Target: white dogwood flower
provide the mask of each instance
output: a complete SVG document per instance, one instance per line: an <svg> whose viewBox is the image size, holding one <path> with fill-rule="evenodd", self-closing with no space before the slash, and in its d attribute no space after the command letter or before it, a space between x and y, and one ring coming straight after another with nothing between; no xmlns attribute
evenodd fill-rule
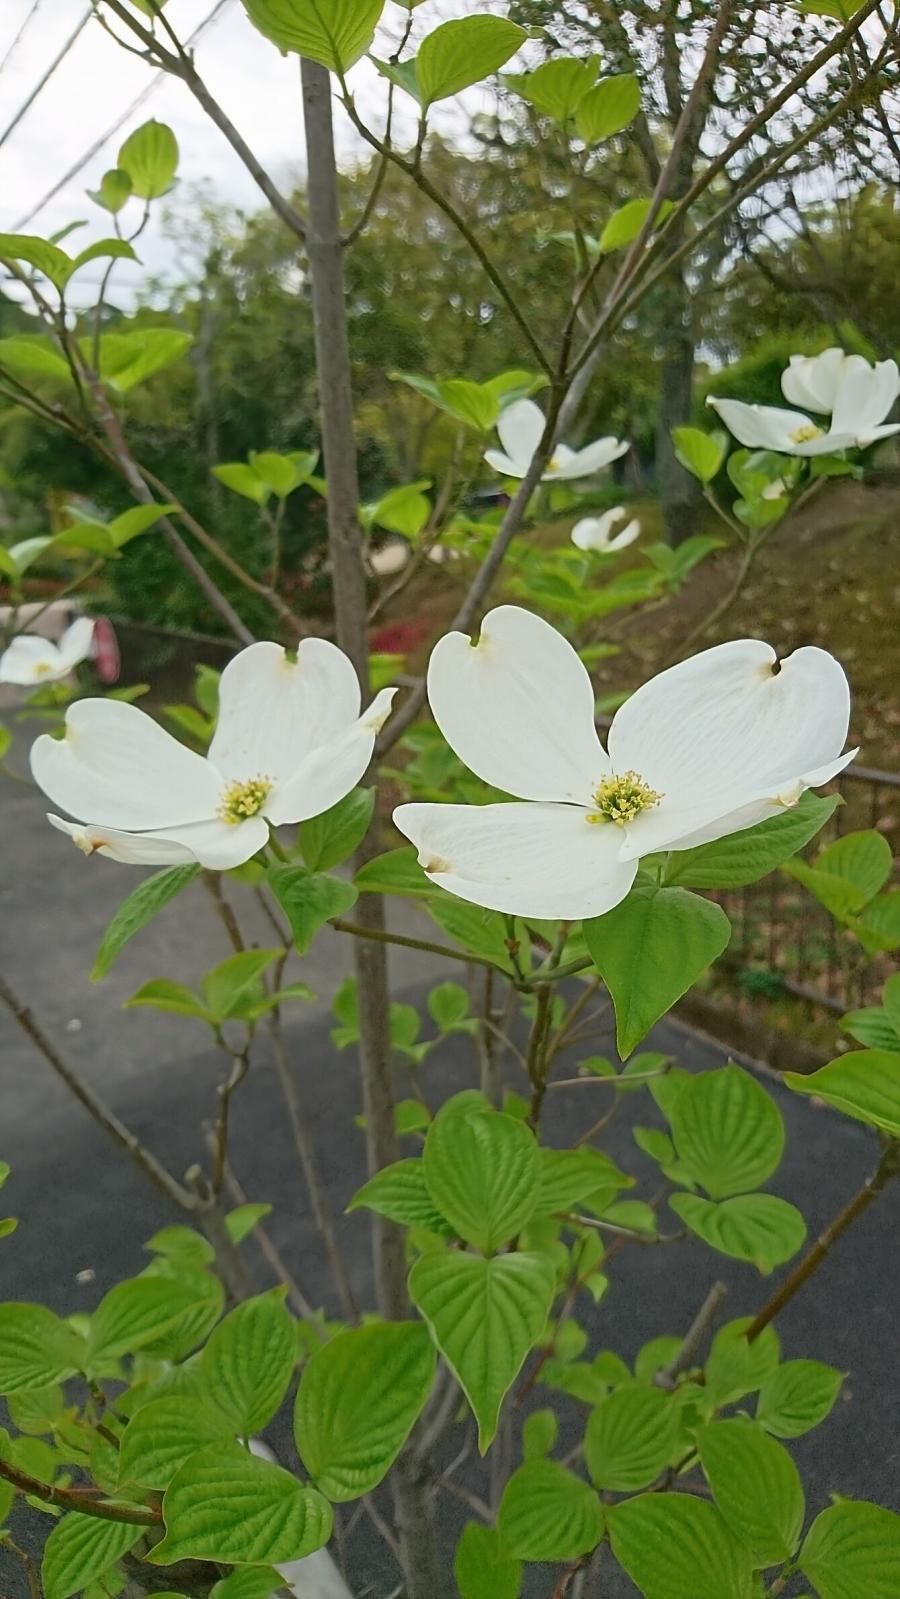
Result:
<svg viewBox="0 0 900 1599"><path fill-rule="evenodd" d="M207 757L191 752L137 707L110 699L84 699L68 708L64 739L42 735L32 748L31 763L34 779L54 803L79 820L77 825L52 815L49 820L87 853L97 852L130 864L164 864L193 860L210 869L223 870L243 864L267 843L270 827L307 820L333 807L356 785L370 763L376 734L388 716L395 689L383 689L362 716L359 682L347 656L327 640L305 639L293 659L276 643L260 642L245 648L228 664L221 677L218 724Z"/></svg>
<svg viewBox="0 0 900 1599"><path fill-rule="evenodd" d="M840 663L818 647L803 647L779 664L774 649L759 640L741 640L714 647L658 675L629 698L615 716L605 751L594 725L594 693L588 673L569 641L542 619L516 606L502 606L486 616L477 644L460 632L444 636L432 654L428 675L429 698L436 722L455 753L479 778L523 802L484 805L403 804L393 813L397 827L417 846L419 862L434 884L486 908L529 917L573 920L601 915L626 898L642 855L692 847L749 827L794 805L806 788L827 782L853 758L843 751L849 720L849 688Z"/></svg>
<svg viewBox="0 0 900 1599"><path fill-rule="evenodd" d="M90 618L79 617L63 634L58 644L37 634L22 634L12 639L7 649L0 656L0 683L32 687L64 679L91 654L93 640L94 624Z"/></svg>
<svg viewBox="0 0 900 1599"><path fill-rule="evenodd" d="M900 392L900 373L893 359L872 365L859 355L849 355L835 346L815 357L793 356L781 379L782 390L789 403L832 416L828 431L804 413L709 396L709 402L741 445L809 458L848 448L863 448L900 431L900 424L884 424Z"/></svg>
<svg viewBox="0 0 900 1599"><path fill-rule="evenodd" d="M602 553L613 553L630 545L640 536L640 521L633 519L616 535L612 531L616 524L627 517L627 511L622 505L607 511L597 518L585 518L577 522L571 531L571 540L580 550Z"/></svg>
<svg viewBox="0 0 900 1599"><path fill-rule="evenodd" d="M496 424L503 450L487 449L484 459L499 473L510 478L525 478L544 432L545 419L540 409L532 400L523 399L505 407ZM542 475L542 481L578 479L594 474L628 451L630 443L607 435L578 450L573 450L562 444L556 447Z"/></svg>

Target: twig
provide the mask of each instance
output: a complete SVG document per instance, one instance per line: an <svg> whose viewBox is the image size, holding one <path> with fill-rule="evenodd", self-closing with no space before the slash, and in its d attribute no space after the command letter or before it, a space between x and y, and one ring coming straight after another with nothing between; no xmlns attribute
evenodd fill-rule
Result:
<svg viewBox="0 0 900 1599"><path fill-rule="evenodd" d="M748 1342L754 1342L814 1274L843 1234L869 1207L900 1172L900 1140L892 1139L885 1147L876 1170L823 1232L803 1259L757 1314L747 1330L746 1337Z"/></svg>
<svg viewBox="0 0 900 1599"><path fill-rule="evenodd" d="M110 1504L84 1496L76 1490L47 1484L18 1469L8 1462L0 1459L0 1478L10 1483L19 1493L37 1498L66 1510L77 1510L80 1514L98 1519L156 1528L162 1521L161 1509L128 1505L119 1502Z"/></svg>
<svg viewBox="0 0 900 1599"><path fill-rule="evenodd" d="M297 1313L306 1320L313 1322L316 1314L314 1307L304 1294L285 1264L282 1257L261 1223L257 1223L252 1236L260 1251L278 1279L288 1289L288 1297ZM226 1159L224 1175L224 1185L236 1205L245 1207L249 1202L248 1197ZM215 1151L215 1135L210 1129L207 1140L210 1151Z"/></svg>
<svg viewBox="0 0 900 1599"><path fill-rule="evenodd" d="M219 1109L215 1130L215 1153L211 1187L213 1198L218 1199L223 1188L230 1126L230 1108L233 1095L244 1080L249 1070L249 1044L239 1051L229 1050L220 1034L218 1038L220 1046L230 1054L233 1063L229 1078L217 1089Z"/></svg>
<svg viewBox="0 0 900 1599"><path fill-rule="evenodd" d="M371 940L379 943L421 950L450 958L462 962L496 971L495 961L447 945L366 926L335 917L331 923L332 928L363 940Z"/></svg>
<svg viewBox="0 0 900 1599"><path fill-rule="evenodd" d="M728 1294L727 1284L717 1280L708 1294L687 1332L680 1348L669 1363L655 1374L654 1381L658 1387L673 1389L676 1385L676 1378L691 1365L708 1331L716 1320Z"/></svg>

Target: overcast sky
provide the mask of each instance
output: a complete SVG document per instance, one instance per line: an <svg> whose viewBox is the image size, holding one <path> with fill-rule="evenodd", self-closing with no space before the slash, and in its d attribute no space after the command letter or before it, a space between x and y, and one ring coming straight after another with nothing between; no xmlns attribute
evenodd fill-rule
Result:
<svg viewBox="0 0 900 1599"><path fill-rule="evenodd" d="M45 236L77 219L88 219L84 241L109 233L104 214L85 195L111 165L126 134L151 116L172 124L183 151L179 175L184 186L206 181L217 197L249 211L265 203L231 148L182 85L164 76L156 80L152 67L123 51L94 19L89 22L49 84L5 142L0 143L0 231L17 230L29 211L118 119L141 92L153 84L149 98L27 226ZM250 24L239 0L230 0L197 44L196 63L212 91L268 169L283 185L302 173L304 160L297 57L283 58ZM86 0L38 0L36 15L0 72L0 138L86 11ZM488 9L505 12L502 0L426 0L415 11L415 31L418 36L445 19ZM144 269L177 277L178 264L157 220L139 242ZM184 39L212 12L214 0L169 0L166 14ZM0 0L0 64L33 6L35 0ZM354 69L353 82L360 102L374 119L384 98L382 82L368 62ZM408 13L389 0L380 52L387 54ZM359 149L355 135L338 109L339 145L343 161L351 162ZM140 279L142 270L123 262L117 272L117 298ZM397 106L411 128L412 102L400 92ZM470 105L477 107L482 96L476 90Z"/></svg>

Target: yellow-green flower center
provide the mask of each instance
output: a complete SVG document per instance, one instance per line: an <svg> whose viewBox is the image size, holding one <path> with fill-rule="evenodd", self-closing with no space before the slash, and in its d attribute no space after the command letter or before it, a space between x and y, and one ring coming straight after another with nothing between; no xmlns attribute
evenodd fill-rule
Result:
<svg viewBox="0 0 900 1599"><path fill-rule="evenodd" d="M800 444L811 441L823 436L824 430L813 423L807 423L794 430L790 435L791 441L796 444Z"/></svg>
<svg viewBox="0 0 900 1599"><path fill-rule="evenodd" d="M657 805L663 796L651 788L636 771L630 770L624 773L606 778L599 784L594 793L594 810L588 813L588 821L592 823L612 822L621 826L630 822L643 811Z"/></svg>
<svg viewBox="0 0 900 1599"><path fill-rule="evenodd" d="M228 824L236 825L260 813L273 786L272 781L264 777L256 777L242 781L234 781L224 789L218 811L219 818Z"/></svg>
<svg viewBox="0 0 900 1599"><path fill-rule="evenodd" d="M548 460L545 470L545 474L555 474L561 471L562 467L562 462L556 454Z"/></svg>
<svg viewBox="0 0 900 1599"><path fill-rule="evenodd" d="M45 661L39 661L34 664L33 670L35 678L41 678L53 673L53 666L51 662Z"/></svg>

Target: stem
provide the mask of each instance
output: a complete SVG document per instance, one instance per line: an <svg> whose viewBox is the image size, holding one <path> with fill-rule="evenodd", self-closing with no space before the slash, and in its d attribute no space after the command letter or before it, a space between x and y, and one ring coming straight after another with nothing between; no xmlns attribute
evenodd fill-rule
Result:
<svg viewBox="0 0 900 1599"><path fill-rule="evenodd" d="M891 1139L885 1147L876 1170L823 1232L803 1259L757 1314L746 1333L748 1343L755 1341L780 1312L812 1277L843 1234L869 1207L883 1191L891 1180L900 1175L900 1140Z"/></svg>
<svg viewBox="0 0 900 1599"><path fill-rule="evenodd" d="M232 1069L227 1081L218 1087L219 1112L215 1130L215 1154L211 1186L213 1197L218 1200L223 1187L230 1125L230 1109L232 1096L244 1080L249 1070L249 1045L242 1050L232 1054ZM227 1046L220 1037L220 1045L227 1050Z"/></svg>
<svg viewBox="0 0 900 1599"><path fill-rule="evenodd" d="M89 1498L77 1491L44 1483L0 1459L0 1478L9 1482L20 1493L38 1498L44 1502L97 1519L150 1527L161 1525L162 1517L160 1509L119 1504L109 1504Z"/></svg>
<svg viewBox="0 0 900 1599"><path fill-rule="evenodd" d="M288 1299L299 1316L307 1320L312 1320L316 1314L314 1308L290 1273L277 1249L265 1231L262 1223L257 1223L252 1236L263 1256L278 1279L288 1289ZM225 1173L225 1187L236 1205L241 1206L248 1204L248 1196L226 1160ZM208 1136L208 1143L211 1150L215 1149L214 1135L210 1132Z"/></svg>
<svg viewBox="0 0 900 1599"><path fill-rule="evenodd" d="M728 1293L727 1285L717 1280L707 1296L687 1332L680 1348L668 1365L657 1372L654 1380L657 1386L667 1389L674 1389L677 1377L691 1365L708 1331L717 1318Z"/></svg>
<svg viewBox="0 0 900 1599"><path fill-rule="evenodd" d="M383 944L421 950L450 958L457 961L486 968L493 973L498 968L492 960L436 942L391 932L382 929L348 921L342 918L334 918L330 924L337 930L349 934L359 939L370 940ZM357 906L358 913L371 895L361 896Z"/></svg>
<svg viewBox="0 0 900 1599"><path fill-rule="evenodd" d="M537 992L536 1014L531 1033L526 1060L528 1076L533 1087L528 1121L535 1130L539 1123L544 1097L547 1089L548 1045L552 1013L553 990L549 985L542 985Z"/></svg>
<svg viewBox="0 0 900 1599"><path fill-rule="evenodd" d="M138 1166L161 1193L183 1212L195 1213L198 1209L198 1200L168 1172L61 1055L43 1032L30 1010L0 974L0 998L22 1029L55 1072L103 1130Z"/></svg>
<svg viewBox="0 0 900 1599"><path fill-rule="evenodd" d="M500 1063L497 1048L497 1034L493 1024L492 1011L493 1007L494 971L490 970L485 973L483 988L483 1007L478 1039L480 1070L480 1089L489 1103L496 1106L500 1099L501 1082Z"/></svg>

